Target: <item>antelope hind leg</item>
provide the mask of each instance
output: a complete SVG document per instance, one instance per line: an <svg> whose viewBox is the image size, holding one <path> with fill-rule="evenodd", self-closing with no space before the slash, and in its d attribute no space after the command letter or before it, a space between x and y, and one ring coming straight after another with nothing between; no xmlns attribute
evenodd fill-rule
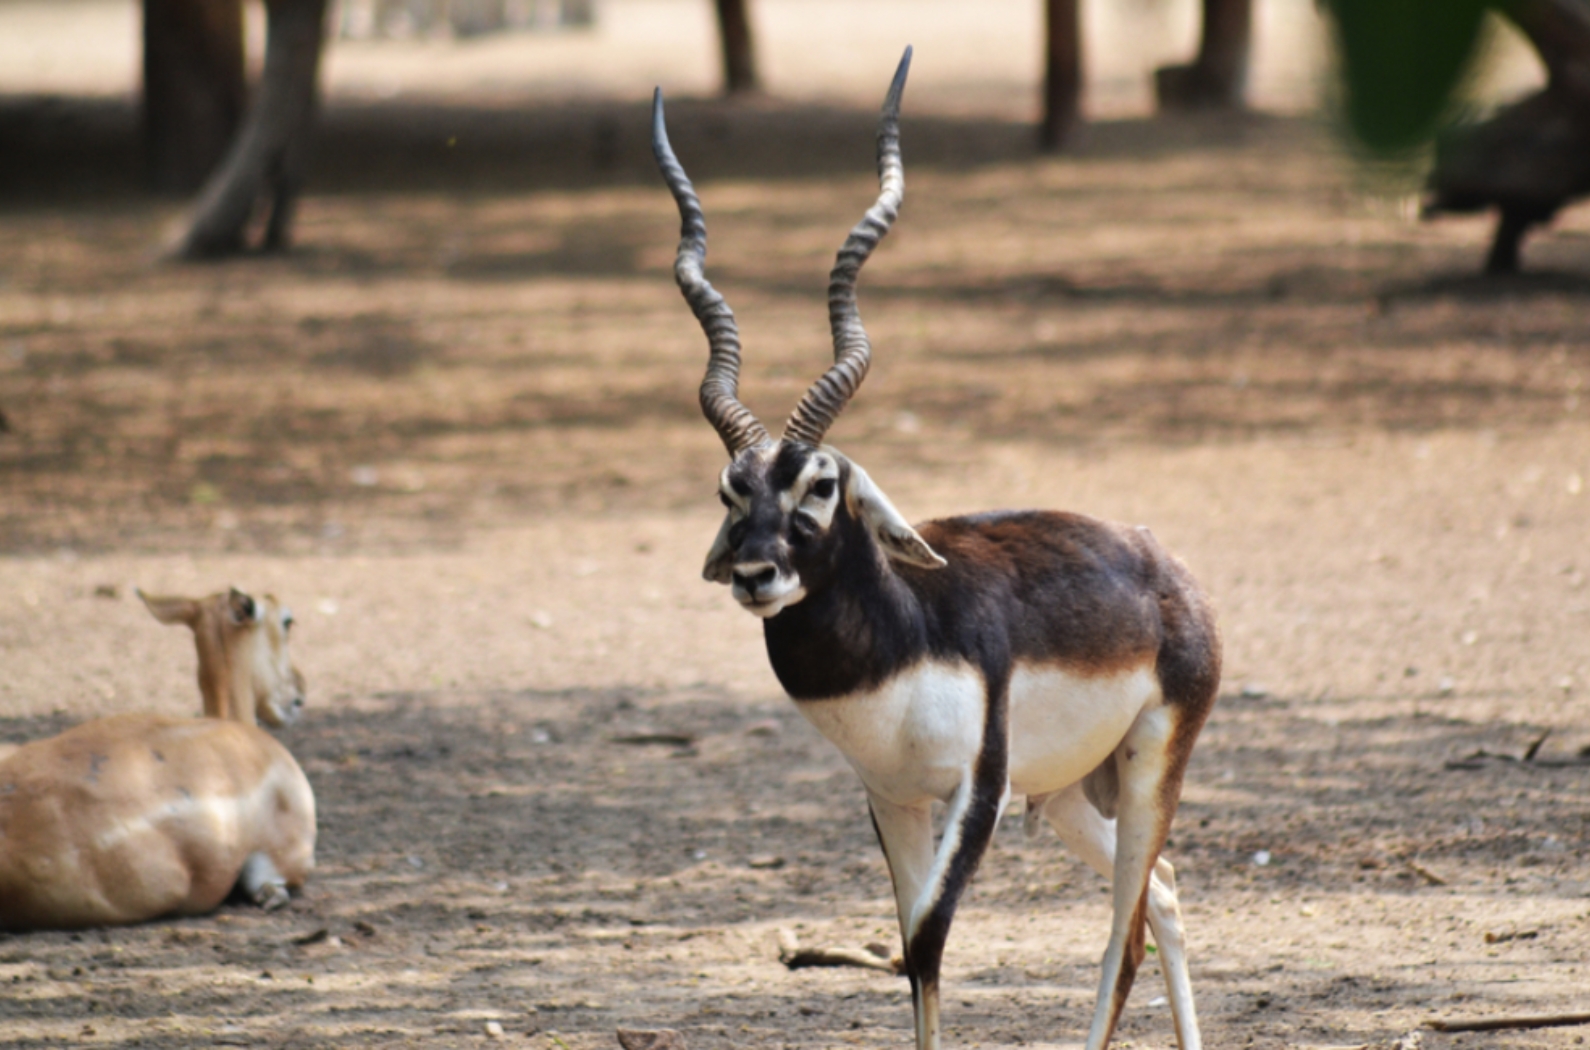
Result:
<svg viewBox="0 0 1590 1050"><path fill-rule="evenodd" d="M1182 921L1174 881L1174 870L1168 861L1159 858L1150 876L1147 900L1147 920L1159 952L1159 963L1167 985L1168 1000L1180 1050L1201 1050L1201 1040L1189 974ZM1040 811L1070 851L1107 879L1113 878L1116 853L1116 823L1104 817L1085 797L1079 784L1044 799Z"/></svg>
<svg viewBox="0 0 1590 1050"><path fill-rule="evenodd" d="M1120 789L1116 833L1111 932L1101 968L1099 995L1086 1046L1087 1050L1101 1050L1108 1045L1144 954L1144 931L1155 864L1168 833L1185 765L1172 755L1177 726L1175 709L1161 706L1140 714L1116 750Z"/></svg>
<svg viewBox="0 0 1590 1050"><path fill-rule="evenodd" d="M278 870L268 855L260 850L248 855L241 872L237 884L247 899L267 911L279 909L289 903L290 895L285 877Z"/></svg>

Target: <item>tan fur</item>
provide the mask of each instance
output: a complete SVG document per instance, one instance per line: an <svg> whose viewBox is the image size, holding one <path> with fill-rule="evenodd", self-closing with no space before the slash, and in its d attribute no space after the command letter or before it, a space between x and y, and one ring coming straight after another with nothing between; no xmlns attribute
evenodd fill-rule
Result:
<svg viewBox="0 0 1590 1050"><path fill-rule="evenodd" d="M303 682L286 653L287 614L272 597L255 600L235 590L203 599L143 598L158 620L191 626L197 644L205 719L127 714L98 719L0 756L0 930L81 928L208 912L226 899L252 856L254 870L263 873L248 890L259 902L274 906L285 901L284 887L299 887L312 867L316 829L314 795L301 769L286 748L255 724L257 718L277 726L291 720L302 701Z"/></svg>

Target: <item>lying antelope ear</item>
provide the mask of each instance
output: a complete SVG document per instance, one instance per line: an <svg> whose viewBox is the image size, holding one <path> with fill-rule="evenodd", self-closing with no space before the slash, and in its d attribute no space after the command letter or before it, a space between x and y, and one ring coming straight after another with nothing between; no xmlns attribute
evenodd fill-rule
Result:
<svg viewBox="0 0 1590 1050"><path fill-rule="evenodd" d="M152 615L160 622L166 624L184 624L192 627L197 624L200 613L199 603L193 599L173 596L150 596L135 587L135 592Z"/></svg>
<svg viewBox="0 0 1590 1050"><path fill-rule="evenodd" d="M901 515L867 473L853 462L848 462L849 473L846 489L847 506L851 514L866 525L874 535L887 557L901 563L927 569L943 568L948 563L931 548Z"/></svg>
<svg viewBox="0 0 1590 1050"><path fill-rule="evenodd" d="M732 553L728 539L730 524L730 515L725 514L723 522L709 551L703 569L703 578L710 582L728 584L732 583Z"/></svg>
<svg viewBox="0 0 1590 1050"><path fill-rule="evenodd" d="M231 620L236 625L241 626L254 622L258 615L258 606L252 597L234 587L230 587L227 599L228 608Z"/></svg>

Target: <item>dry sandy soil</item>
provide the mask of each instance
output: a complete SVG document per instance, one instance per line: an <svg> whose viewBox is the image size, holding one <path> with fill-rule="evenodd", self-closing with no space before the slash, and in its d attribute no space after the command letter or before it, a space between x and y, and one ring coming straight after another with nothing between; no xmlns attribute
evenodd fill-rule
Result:
<svg viewBox="0 0 1590 1050"><path fill-rule="evenodd" d="M501 1041L548 1050L612 1047L614 1027L676 1027L693 1047L907 1046L910 996L903 979L861 970L784 970L776 933L851 946L893 939L887 879L853 774L777 692L753 622L697 573L714 528L721 449L694 407L703 343L669 277L677 220L648 163L643 105L616 95L555 102L334 98L293 254L199 267L158 264L151 251L180 208L139 194L131 103L9 98L0 111L0 740L23 741L114 709L194 710L190 643L146 617L130 588L200 593L233 583L287 598L313 708L285 737L316 787L322 817L318 872L292 907L84 933L0 936L0 1046L466 1046ZM1488 230L1482 221L1410 222L1395 180L1353 166L1324 127L1302 118L1101 121L1071 156L1036 157L1025 122L907 101L905 215L863 278L862 305L878 350L872 378L832 435L917 518L994 506L1058 506L1153 526L1216 596L1227 640L1227 685L1193 764L1173 844L1209 1046L1392 1046L1429 1019L1590 1010L1590 372L1590 212L1573 210L1526 248L1530 274L1507 282L1474 278ZM739 312L747 346L746 399L776 422L826 359L822 285L832 251L873 193L870 93L824 101L678 102L674 142L702 188L712 232L711 276ZM1080 1046L1108 921L1103 882L1011 818L962 909L947 952L946 1025L952 1045ZM1173 1044L1152 960L1126 1012L1120 1046ZM1578 1047L1590 1028L1423 1037L1425 1047Z"/></svg>

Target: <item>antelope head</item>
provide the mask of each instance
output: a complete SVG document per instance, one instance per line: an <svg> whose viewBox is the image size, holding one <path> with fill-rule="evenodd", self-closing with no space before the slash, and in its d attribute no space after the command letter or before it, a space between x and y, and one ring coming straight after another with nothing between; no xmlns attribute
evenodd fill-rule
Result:
<svg viewBox="0 0 1590 1050"><path fill-rule="evenodd" d="M234 588L200 599L138 594L152 615L162 623L187 625L193 632L198 656L198 677L206 716L254 723L258 720L275 729L290 725L298 718L304 702L305 684L302 674L293 666L288 650L288 638L293 619L291 611L270 594L257 599Z"/></svg>
<svg viewBox="0 0 1590 1050"><path fill-rule="evenodd" d="M706 228L699 198L668 143L660 88L653 98L653 152L681 213L681 238L675 262L676 281L709 340L709 361L699 393L703 413L722 439L731 459L720 477L719 494L727 513L705 562L704 578L731 586L735 600L755 615L768 619L830 581L846 555L871 550L883 558L924 568L941 568L946 562L928 546L859 466L822 440L866 376L872 350L859 316L855 290L860 269L897 217L904 186L898 127L900 102L912 55L907 47L884 102L878 134L879 197L843 243L830 276L828 299L835 362L802 397L777 441L737 397L741 350L736 321L724 298L705 279Z"/></svg>

